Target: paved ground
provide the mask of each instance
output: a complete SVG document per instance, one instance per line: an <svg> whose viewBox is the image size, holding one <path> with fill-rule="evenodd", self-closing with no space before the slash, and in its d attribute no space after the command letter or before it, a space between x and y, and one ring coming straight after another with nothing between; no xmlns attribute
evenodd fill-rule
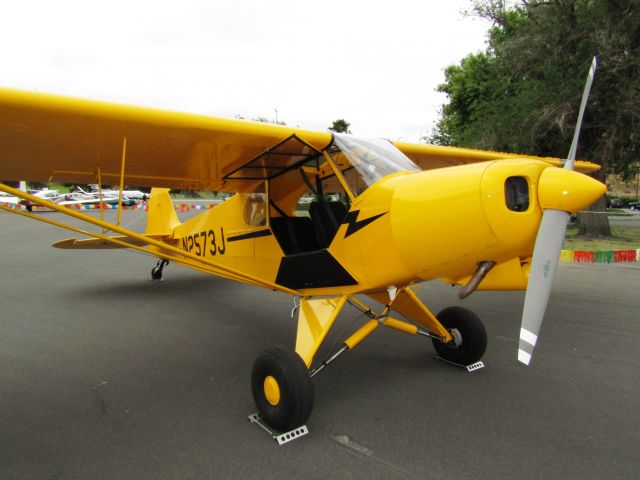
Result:
<svg viewBox="0 0 640 480"><path fill-rule="evenodd" d="M281 448L245 418L254 411L248 377L255 354L274 344L292 345L295 333L289 297L170 266L163 283L146 281L153 260L139 254L118 251L68 252L47 247L66 233L0 212L0 479L92 479L311 478L596 479L639 478L640 399L640 266L561 264L534 363L529 369L515 362L522 292L478 293L463 302L485 319L489 336L486 369L470 374L435 361L430 343L389 330L378 333L315 378L316 406L308 424L311 435ZM420 293L434 310L459 303L452 288L432 281ZM327 344L335 345L362 320L349 311L340 318ZM127 212L123 221L141 229L143 212Z"/></svg>

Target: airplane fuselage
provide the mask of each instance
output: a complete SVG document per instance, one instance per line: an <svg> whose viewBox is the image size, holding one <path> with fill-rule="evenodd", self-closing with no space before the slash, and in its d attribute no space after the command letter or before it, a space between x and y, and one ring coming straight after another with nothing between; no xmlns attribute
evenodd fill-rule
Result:
<svg viewBox="0 0 640 480"><path fill-rule="evenodd" d="M240 194L175 228L172 240L177 247L196 255L215 259L223 264L309 295L325 295L383 290L390 286L402 287L420 281L438 278L453 284L466 283L480 261L494 261L497 265L482 283L480 289L526 289L529 262L542 213L538 196L538 186L542 173L548 169L559 170L539 160L500 160L414 173L398 173L387 176L369 187L353 201L328 248L301 250L286 254L286 228L276 232L274 215L256 225L247 224L247 212L255 198L248 194ZM310 228L299 229L298 235L314 235Z"/></svg>

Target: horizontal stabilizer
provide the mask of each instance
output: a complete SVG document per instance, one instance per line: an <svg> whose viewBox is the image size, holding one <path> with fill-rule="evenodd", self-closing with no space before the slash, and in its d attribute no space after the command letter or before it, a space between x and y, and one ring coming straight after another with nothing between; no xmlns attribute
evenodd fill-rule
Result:
<svg viewBox="0 0 640 480"><path fill-rule="evenodd" d="M54 243L52 246L56 248L69 249L101 249L128 248L124 245L99 238L78 239L70 238ZM113 236L108 238L134 246L145 246L147 243L137 239L122 235L123 236ZM169 238L172 234L148 234L144 237L159 241Z"/></svg>

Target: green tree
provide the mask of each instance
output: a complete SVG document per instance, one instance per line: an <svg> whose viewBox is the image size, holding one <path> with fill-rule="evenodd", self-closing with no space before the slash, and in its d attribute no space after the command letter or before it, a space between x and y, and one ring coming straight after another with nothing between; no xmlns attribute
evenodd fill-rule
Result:
<svg viewBox="0 0 640 480"><path fill-rule="evenodd" d="M633 0L532 0L507 3L503 0L475 0L472 5L472 13L492 22L488 35L488 49L484 52L470 55L445 70L446 82L437 88L448 95L449 102L442 107L440 118L427 139L433 143L562 157L567 155L572 137L587 69L593 56L599 56L599 65L582 128L578 157L600 163L603 167L599 175L602 180L607 173L631 174L631 164L640 157L640 12Z"/></svg>
<svg viewBox="0 0 640 480"><path fill-rule="evenodd" d="M333 121L332 126L328 127L328 130L333 131L331 132L342 133L351 134L350 127L350 123L343 119L338 119Z"/></svg>

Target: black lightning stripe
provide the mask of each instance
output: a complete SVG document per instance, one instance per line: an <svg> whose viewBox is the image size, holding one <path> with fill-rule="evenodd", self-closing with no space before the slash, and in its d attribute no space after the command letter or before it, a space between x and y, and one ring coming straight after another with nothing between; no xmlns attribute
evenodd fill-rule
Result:
<svg viewBox="0 0 640 480"><path fill-rule="evenodd" d="M230 242L248 239L255 238L272 235L271 230L267 229L263 229L265 230L260 230L252 232L245 234L238 235L233 237L228 237L226 241Z"/></svg>
<svg viewBox="0 0 640 480"><path fill-rule="evenodd" d="M385 212L362 220L357 220L360 210L356 210L348 213L344 219L342 223L348 225L348 227L344 239L355 233L361 229L384 215L389 212Z"/></svg>

